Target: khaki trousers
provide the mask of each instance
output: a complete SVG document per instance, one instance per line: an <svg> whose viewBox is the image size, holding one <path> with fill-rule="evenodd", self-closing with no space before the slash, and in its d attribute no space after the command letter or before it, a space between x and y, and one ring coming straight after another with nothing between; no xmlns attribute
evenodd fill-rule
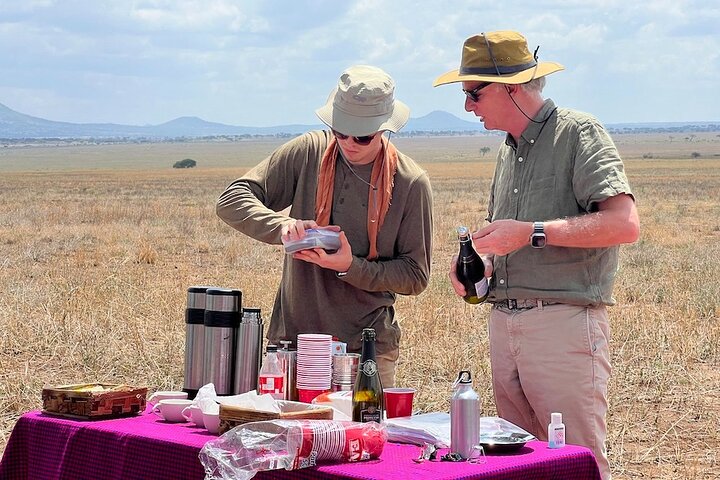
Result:
<svg viewBox="0 0 720 480"><path fill-rule="evenodd" d="M585 446L594 452L603 480L611 479L605 444L607 430L606 415L608 407L607 388L611 370L609 352L609 327L606 307L584 307L560 304L536 307L524 310L511 310L501 307L493 307L488 324L493 389L498 415L530 432L541 440L547 441L547 426L552 412L562 413L567 443Z"/></svg>
<svg viewBox="0 0 720 480"><path fill-rule="evenodd" d="M395 381L395 373L397 361L399 357L399 349L397 349L381 354L376 354L376 361L383 388L390 388L394 387Z"/></svg>

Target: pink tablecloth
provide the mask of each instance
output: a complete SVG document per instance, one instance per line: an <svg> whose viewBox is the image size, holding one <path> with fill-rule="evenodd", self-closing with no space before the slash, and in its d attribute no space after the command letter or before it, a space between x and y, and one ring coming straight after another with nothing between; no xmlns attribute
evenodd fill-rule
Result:
<svg viewBox="0 0 720 480"><path fill-rule="evenodd" d="M78 421L54 417L31 411L19 419L9 439L0 467L0 480L174 480L203 480L204 472L198 457L199 449L214 436L202 429L185 424L170 424L151 414L105 421ZM379 460L350 464L328 465L295 471L277 471L261 473L256 476L257 480L270 479L418 479L425 480L477 479L510 480L553 479L596 480L600 478L594 457L587 448L570 446L557 450L548 449L545 442L531 442L514 454L488 456L485 464L438 462L413 463L412 458L418 456L420 448L410 445L388 444Z"/></svg>

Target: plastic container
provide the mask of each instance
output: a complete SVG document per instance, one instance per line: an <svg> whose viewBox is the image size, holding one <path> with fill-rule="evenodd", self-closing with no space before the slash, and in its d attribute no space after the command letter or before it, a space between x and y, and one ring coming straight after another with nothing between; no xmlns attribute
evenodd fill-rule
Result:
<svg viewBox="0 0 720 480"><path fill-rule="evenodd" d="M322 248L329 252L337 251L340 247L339 232L331 230L317 229L308 229L304 238L292 241L283 241L286 254L291 254L302 250L316 248Z"/></svg>
<svg viewBox="0 0 720 480"><path fill-rule="evenodd" d="M283 372L277 352L277 346L273 344L267 346L267 352L265 360L259 372L258 391L258 395L269 394L274 398L278 400L284 400L286 387L285 382L285 373Z"/></svg>
<svg viewBox="0 0 720 480"><path fill-rule="evenodd" d="M548 427L548 448L561 448L565 446L565 426L562 421L562 413L551 413L551 422Z"/></svg>

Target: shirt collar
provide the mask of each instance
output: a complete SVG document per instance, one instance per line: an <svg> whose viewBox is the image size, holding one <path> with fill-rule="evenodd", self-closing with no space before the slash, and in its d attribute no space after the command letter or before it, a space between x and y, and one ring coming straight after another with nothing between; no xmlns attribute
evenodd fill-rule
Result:
<svg viewBox="0 0 720 480"><path fill-rule="evenodd" d="M549 116L556 107L554 103L551 99L546 99L543 105L532 120L536 121L529 121L527 126L521 135L522 139L527 143L534 144ZM514 148L518 147L512 135L508 134L507 133L505 143L509 146Z"/></svg>

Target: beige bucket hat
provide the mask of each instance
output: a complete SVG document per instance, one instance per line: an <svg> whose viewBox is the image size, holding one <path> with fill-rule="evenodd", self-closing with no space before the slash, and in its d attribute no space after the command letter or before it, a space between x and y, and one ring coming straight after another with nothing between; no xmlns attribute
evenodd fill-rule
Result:
<svg viewBox="0 0 720 480"><path fill-rule="evenodd" d="M358 65L347 68L341 75L336 88L331 92L325 105L316 110L317 116L332 129L345 135L358 136L370 135L380 131L388 130L394 133L404 126L409 117L409 108L405 104L394 98L395 83L391 77L381 69L374 66Z"/></svg>
<svg viewBox="0 0 720 480"><path fill-rule="evenodd" d="M510 84L519 84L526 83L532 80L565 69L561 64L553 62L537 62L536 51L534 55L530 53L525 37L516 31L496 31L471 36L463 44L462 56L460 68L446 73L440 76L434 81L433 86L437 86L450 83L469 81L475 81Z"/></svg>

